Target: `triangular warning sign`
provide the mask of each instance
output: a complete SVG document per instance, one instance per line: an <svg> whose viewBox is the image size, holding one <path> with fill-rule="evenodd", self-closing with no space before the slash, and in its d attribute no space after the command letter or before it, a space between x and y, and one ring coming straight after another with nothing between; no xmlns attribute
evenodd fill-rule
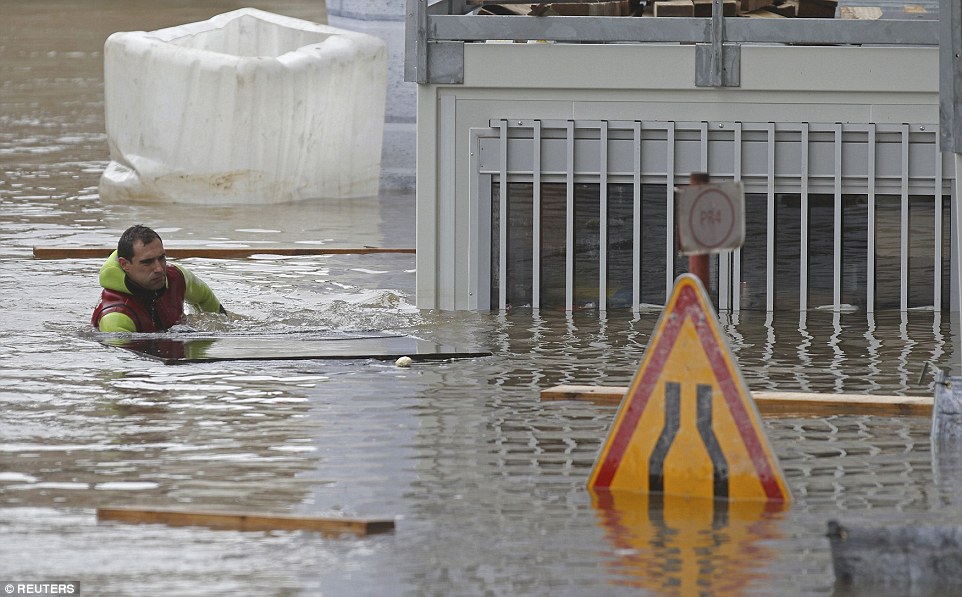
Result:
<svg viewBox="0 0 962 597"><path fill-rule="evenodd" d="M700 281L689 273L679 277L657 325L590 478L588 488L640 491L703 497L791 502L791 495L765 433L759 415Z"/></svg>

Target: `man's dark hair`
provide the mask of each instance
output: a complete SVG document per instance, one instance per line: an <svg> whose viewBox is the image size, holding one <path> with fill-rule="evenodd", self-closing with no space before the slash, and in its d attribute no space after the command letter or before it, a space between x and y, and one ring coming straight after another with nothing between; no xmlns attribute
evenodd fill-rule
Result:
<svg viewBox="0 0 962 597"><path fill-rule="evenodd" d="M155 231L148 227L141 225L134 225L124 231L119 240L117 248L118 256L128 260L133 259L134 246L138 241L145 245L161 239Z"/></svg>

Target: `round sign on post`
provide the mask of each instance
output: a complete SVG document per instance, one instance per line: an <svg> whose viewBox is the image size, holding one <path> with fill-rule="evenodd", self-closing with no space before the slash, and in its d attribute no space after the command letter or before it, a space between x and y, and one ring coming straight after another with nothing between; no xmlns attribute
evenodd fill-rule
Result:
<svg viewBox="0 0 962 597"><path fill-rule="evenodd" d="M715 184L692 185L678 190L676 200L676 216L679 253L688 255L712 253L733 250L742 246L744 239L744 193L742 183L737 181Z"/></svg>

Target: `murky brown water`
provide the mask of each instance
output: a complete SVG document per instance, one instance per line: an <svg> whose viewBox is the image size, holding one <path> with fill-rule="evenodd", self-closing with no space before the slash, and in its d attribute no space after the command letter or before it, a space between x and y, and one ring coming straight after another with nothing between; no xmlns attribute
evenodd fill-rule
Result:
<svg viewBox="0 0 962 597"><path fill-rule="evenodd" d="M452 313L420 312L414 308L414 259L411 255L185 260L243 320L230 331L389 330L447 343L487 345L495 357L394 368L390 363L311 361L213 363L171 367L101 346L87 331L99 260L34 261L30 248L43 244L112 244L124 227L139 221L156 227L170 244L297 244L414 246L414 195L398 193L356 202L232 208L108 204L98 199L97 180L108 160L103 121L101 43L114 30L152 29L198 20L248 3L51 0L26 3L0 0L0 526L0 578L27 580L79 580L88 595L448 595L825 594L834 591L825 526L829 518L885 523L960 519L957 491L934 482L926 419L858 416L766 420L765 424L797 502L789 512L745 517L731 511L725 525L681 504L651 514L639 504L595 505L583 486L615 412L614 406L539 402L539 389L561 383L628 384L658 315L624 313ZM930 378L916 384L923 361L946 365L959 362L958 341L945 314L923 312L877 314L813 312L801 315L744 313L724 323L751 389L931 395ZM262 512L398 517L395 533L363 539L331 539L308 533L248 533L96 523L95 507L105 505L225 508ZM298 18L324 18L319 2L284 1L254 5ZM223 323L197 317L192 325L220 330Z"/></svg>

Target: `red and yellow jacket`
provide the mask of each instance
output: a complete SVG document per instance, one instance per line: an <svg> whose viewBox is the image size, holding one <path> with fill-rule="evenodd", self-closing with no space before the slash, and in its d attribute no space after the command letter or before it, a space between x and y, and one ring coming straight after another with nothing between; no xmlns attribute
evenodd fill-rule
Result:
<svg viewBox="0 0 962 597"><path fill-rule="evenodd" d="M127 278L117 259L115 250L107 259L100 270L100 283L103 288L100 302L93 312L91 323L102 332L150 332L167 330L184 316L184 301L189 302L204 311L213 312L222 311L221 304L208 286L188 270L180 266L167 264L167 286L157 291L142 289Z"/></svg>

